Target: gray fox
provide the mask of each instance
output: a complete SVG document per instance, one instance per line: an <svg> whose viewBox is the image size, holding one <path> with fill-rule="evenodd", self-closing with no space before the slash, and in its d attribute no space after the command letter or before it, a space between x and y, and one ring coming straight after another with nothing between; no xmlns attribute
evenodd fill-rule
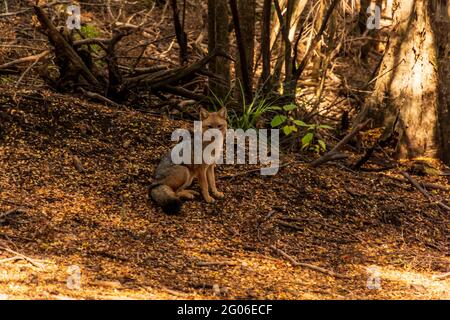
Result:
<svg viewBox="0 0 450 320"><path fill-rule="evenodd" d="M172 161L170 151L161 161L156 170L155 175L155 181L150 187L150 193L151 197L157 204L161 206L164 212L168 214L178 214L181 209L181 199L192 199L199 193L187 188L192 184L194 178L198 178L202 196L207 203L213 203L215 200L209 195L209 189L216 198L223 198L224 194L218 191L216 186L215 171L215 163L211 164L207 164L202 160L202 164L174 164ZM203 132L209 129L219 129L224 138L227 130L227 109L224 107L216 112L209 112L201 107L200 112L200 120L202 121L201 130ZM207 144L203 143L203 149Z"/></svg>

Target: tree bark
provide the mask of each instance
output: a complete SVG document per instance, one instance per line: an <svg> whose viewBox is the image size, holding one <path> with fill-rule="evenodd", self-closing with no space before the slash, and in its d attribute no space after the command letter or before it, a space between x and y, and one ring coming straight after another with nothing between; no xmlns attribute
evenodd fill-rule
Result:
<svg viewBox="0 0 450 320"><path fill-rule="evenodd" d="M182 21L180 20L179 11L177 4L177 0L171 0L171 4L173 16L174 26L177 40L179 47L179 54L180 64L183 65L188 62L188 53L187 44L188 46L187 35L184 29L184 20L186 0L184 0L183 7L183 16Z"/></svg>
<svg viewBox="0 0 450 320"><path fill-rule="evenodd" d="M242 41L244 45L245 65L243 65L239 54L237 60L235 69L236 71L236 78L241 82L242 86L249 85L250 91L253 86L252 76L253 72L254 58L255 25L256 4L256 0L238 0L237 2L240 30ZM236 92L240 100L241 90L239 84ZM243 68L244 67L246 68L245 73L248 74L248 79L244 79ZM246 80L249 84L244 84ZM235 32L237 31L235 27Z"/></svg>
<svg viewBox="0 0 450 320"><path fill-rule="evenodd" d="M227 0L208 0L208 50L210 54L216 49L220 48L222 50L227 53L229 52L229 34L228 30L229 22ZM230 89L230 64L228 59L220 56L216 56L209 62L209 70L223 79L223 81L218 82L213 78L209 78L209 88L218 98L223 99L226 97Z"/></svg>
<svg viewBox="0 0 450 320"><path fill-rule="evenodd" d="M278 82L281 81L281 72L284 66L285 73L284 84L284 94L292 96L294 93L295 85L292 79L294 66L293 61L296 55L293 55L293 44L296 32L300 21L300 17L308 1L306 0L274 0L274 6L280 10L275 10L275 27L278 27L277 31L281 30L282 40L278 48L274 52L273 56L278 57L274 69L274 77ZM280 11L285 12L283 16L284 18L280 20ZM276 37L270 40L275 41ZM283 29L285 30L284 35L283 34Z"/></svg>
<svg viewBox="0 0 450 320"><path fill-rule="evenodd" d="M233 19L234 28L238 50L238 56L239 62L236 67L240 72L240 81L247 104L252 100L252 86L251 75L252 73L248 71L253 69L249 67L249 63L247 60L247 54L248 50L246 50L247 45L244 41L244 36L241 28L241 24L237 2L237 0L229 0L230 7ZM238 96L240 93L240 87L238 87Z"/></svg>
<svg viewBox="0 0 450 320"><path fill-rule="evenodd" d="M261 47L262 65L261 84L262 82L263 91L266 92L270 91L271 87L270 72L270 40L271 18L271 8L272 0L264 0L263 7L263 14L261 28Z"/></svg>
<svg viewBox="0 0 450 320"><path fill-rule="evenodd" d="M391 34L390 42L383 59L373 93L367 100L362 112L357 118L357 122L369 117L375 119L375 125L384 127L389 131L396 131L398 135L398 141L395 154L398 159L422 157L438 157L440 149L440 132L438 116L438 65L435 39L433 33L429 2L425 0L394 0L393 7L397 9L393 12L393 30Z"/></svg>
<svg viewBox="0 0 450 320"><path fill-rule="evenodd" d="M450 3L442 5L442 2L438 1L432 1L433 9L433 25L434 33L437 45L438 74L439 78L439 112L441 140L441 157L446 164L450 165L450 66L449 62L450 52L450 36L448 31L450 28Z"/></svg>

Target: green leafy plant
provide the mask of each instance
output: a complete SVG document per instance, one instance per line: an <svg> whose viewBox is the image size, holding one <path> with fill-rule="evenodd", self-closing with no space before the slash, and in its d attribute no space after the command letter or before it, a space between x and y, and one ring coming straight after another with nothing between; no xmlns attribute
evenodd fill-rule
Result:
<svg viewBox="0 0 450 320"><path fill-rule="evenodd" d="M86 24L87 25L82 25L81 28L80 32L87 38L94 38L100 36L100 32L99 31L94 25L90 25Z"/></svg>
<svg viewBox="0 0 450 320"><path fill-rule="evenodd" d="M96 38L100 36L102 34L101 33L94 25L90 25L86 24L81 26L80 32L83 36L83 37L88 39L92 38ZM90 45L90 46L94 52L99 52L101 48L100 47L100 46L96 44L95 44Z"/></svg>
<svg viewBox="0 0 450 320"><path fill-rule="evenodd" d="M241 96L243 97L242 106L242 112L237 112L233 108L229 109L228 116L228 121L231 127L235 128L239 128L245 130L256 127L258 121L262 115L275 110L280 110L280 108L276 106L266 98L260 96L258 91L252 101L248 104L245 100L243 90L241 85ZM220 108L227 105L232 91L230 90L227 94L224 99L221 99L212 92L211 91L212 97L211 101L217 111Z"/></svg>
<svg viewBox="0 0 450 320"><path fill-rule="evenodd" d="M320 151L326 151L326 144L323 140L316 138L316 131L320 129L327 129L325 130L333 129L331 126L319 124L308 124L301 120L295 118L290 114L299 107L294 104L289 104L278 109L285 112L287 114L278 114L274 116L271 122L271 125L273 128L278 127L282 129L283 133L287 136L298 132L301 137L300 141L302 150L311 150L320 153Z"/></svg>
<svg viewBox="0 0 450 320"><path fill-rule="evenodd" d="M242 104L242 114L238 114L232 109L229 116L229 120L232 127L239 128L246 130L250 128L255 128L258 121L262 115L270 111L276 110L278 107L274 106L264 98L259 99L256 97L248 104Z"/></svg>
<svg viewBox="0 0 450 320"><path fill-rule="evenodd" d="M221 98L216 95L212 90L209 90L211 95L213 95L209 97L210 103L214 106L215 110L218 110L223 107L227 105L230 99L232 90L230 89L227 93L224 98Z"/></svg>

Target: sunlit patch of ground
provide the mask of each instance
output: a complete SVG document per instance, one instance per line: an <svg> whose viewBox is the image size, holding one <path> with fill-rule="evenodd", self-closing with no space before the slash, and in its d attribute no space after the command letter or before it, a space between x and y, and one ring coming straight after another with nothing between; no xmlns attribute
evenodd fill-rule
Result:
<svg viewBox="0 0 450 320"><path fill-rule="evenodd" d="M450 299L450 280L446 279L436 279L440 274L421 273L413 271L403 271L386 268L379 269L380 283L380 289L382 289L382 284L383 280L387 280L399 283L407 289L409 288L414 290L418 298L423 299L432 299L439 296L442 299Z"/></svg>

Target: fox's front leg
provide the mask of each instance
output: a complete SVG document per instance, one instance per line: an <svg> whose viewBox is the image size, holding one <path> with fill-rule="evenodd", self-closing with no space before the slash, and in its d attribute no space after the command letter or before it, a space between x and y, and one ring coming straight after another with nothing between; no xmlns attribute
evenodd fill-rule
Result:
<svg viewBox="0 0 450 320"><path fill-rule="evenodd" d="M208 182L207 173L207 168L202 168L199 173L199 177L198 175L201 192L206 202L211 203L212 203L215 201L209 194Z"/></svg>
<svg viewBox="0 0 450 320"><path fill-rule="evenodd" d="M213 194L215 196L218 198L223 198L224 196L225 195L221 192L217 190L215 177L215 173L214 168L215 170L215 165L210 165L207 169L207 173L206 171L209 187L210 187Z"/></svg>

